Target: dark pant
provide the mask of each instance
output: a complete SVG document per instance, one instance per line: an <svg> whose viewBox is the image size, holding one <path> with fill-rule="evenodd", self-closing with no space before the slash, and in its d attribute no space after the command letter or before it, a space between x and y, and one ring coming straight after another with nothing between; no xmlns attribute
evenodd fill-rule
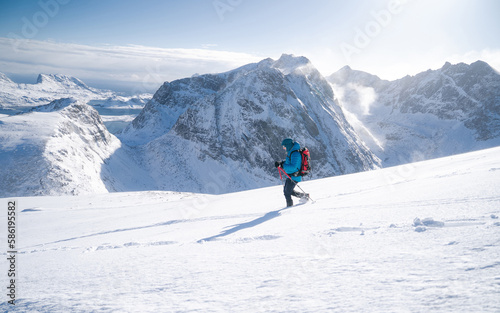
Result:
<svg viewBox="0 0 500 313"><path fill-rule="evenodd" d="M296 183L289 178L287 178L284 187L284 195L286 199L287 203L287 205L293 205L293 201L291 197L292 196L298 197L302 197L304 195L301 193L295 192L294 189Z"/></svg>

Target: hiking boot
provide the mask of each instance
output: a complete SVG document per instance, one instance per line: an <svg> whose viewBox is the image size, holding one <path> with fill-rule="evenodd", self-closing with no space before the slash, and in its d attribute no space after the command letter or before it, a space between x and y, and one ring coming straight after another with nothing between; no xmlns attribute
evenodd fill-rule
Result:
<svg viewBox="0 0 500 313"><path fill-rule="evenodd" d="M309 194L307 193L298 193L297 196L302 199L309 199Z"/></svg>

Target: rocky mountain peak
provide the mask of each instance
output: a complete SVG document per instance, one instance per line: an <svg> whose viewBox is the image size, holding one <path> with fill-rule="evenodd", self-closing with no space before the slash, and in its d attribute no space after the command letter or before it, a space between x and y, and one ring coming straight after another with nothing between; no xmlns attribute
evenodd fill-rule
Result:
<svg viewBox="0 0 500 313"><path fill-rule="evenodd" d="M67 89L81 89L90 90L93 88L88 87L84 82L77 78L69 76L57 74L39 74L37 80L37 84L44 86L48 88Z"/></svg>
<svg viewBox="0 0 500 313"><path fill-rule="evenodd" d="M53 101L48 104L35 107L30 111L34 112L52 112L59 111L71 105L76 104L82 104L75 98L61 98L63 99L58 99Z"/></svg>
<svg viewBox="0 0 500 313"><path fill-rule="evenodd" d="M10 84L14 84L14 82L3 73L0 72L0 82Z"/></svg>
<svg viewBox="0 0 500 313"><path fill-rule="evenodd" d="M490 75L498 75L500 74L487 63L483 61L479 60L469 65L471 70L479 75L485 75L483 76Z"/></svg>
<svg viewBox="0 0 500 313"><path fill-rule="evenodd" d="M305 57L301 56L297 57L291 54L282 54L280 58L272 64L272 67L278 69L286 75L293 72L298 69L302 67L308 66L312 66L310 60Z"/></svg>
<svg viewBox="0 0 500 313"><path fill-rule="evenodd" d="M441 69L441 70L445 70L452 66L453 65L449 62L445 62L445 63Z"/></svg>
<svg viewBox="0 0 500 313"><path fill-rule="evenodd" d="M366 72L352 69L350 66L346 65L336 72L331 75L326 79L333 84L338 84L342 85L348 83L353 83L365 85L369 85L380 84L386 82L379 78L378 76L370 74Z"/></svg>
<svg viewBox="0 0 500 313"><path fill-rule="evenodd" d="M464 63L460 63L452 65L451 63L447 62L445 64L440 70L443 73L450 75L457 75L461 76L462 75L480 77L492 76L499 75L497 71L491 67L488 63L483 61L479 60L470 64L471 65ZM428 70L429 73L436 72L434 71Z"/></svg>

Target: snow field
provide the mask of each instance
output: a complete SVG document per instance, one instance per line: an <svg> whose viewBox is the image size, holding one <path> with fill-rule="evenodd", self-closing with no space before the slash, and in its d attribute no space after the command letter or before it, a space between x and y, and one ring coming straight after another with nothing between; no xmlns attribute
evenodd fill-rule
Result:
<svg viewBox="0 0 500 313"><path fill-rule="evenodd" d="M471 153L379 170L305 182L299 184L315 201L285 209L281 186L215 196L211 195L157 191L99 194L89 196L39 197L18 198L20 210L18 227L20 251L18 255L19 295L14 311L3 298L0 309L18 312L364 312L498 312L500 308L500 190L500 147ZM6 265L6 253L0 259L2 270ZM3 210L0 220L6 221ZM1 227L2 240L6 234Z"/></svg>

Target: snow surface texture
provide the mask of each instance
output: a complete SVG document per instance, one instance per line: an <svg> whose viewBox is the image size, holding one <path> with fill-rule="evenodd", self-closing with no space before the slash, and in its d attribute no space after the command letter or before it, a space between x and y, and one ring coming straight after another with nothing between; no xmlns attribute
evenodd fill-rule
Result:
<svg viewBox="0 0 500 313"><path fill-rule="evenodd" d="M412 77L408 76L392 82L382 80L376 76L346 67L328 77L349 121L374 153L383 161L383 166L390 166L488 148L500 145L500 74L484 62L478 61L469 65L461 63L454 65L447 63L439 70L424 72Z"/></svg>
<svg viewBox="0 0 500 313"><path fill-rule="evenodd" d="M18 299L14 308L7 303L8 297L2 293L1 311L18 312L349 312L500 312L500 301L500 147L488 150L385 169L301 183L302 188L309 192L315 201L285 209L281 186L216 196L212 195L152 191L80 196L18 198L19 210ZM7 260L5 252L0 259L2 272L6 274ZM1 210L0 220L6 225L6 210ZM1 242L5 242L6 230L2 227ZM7 199L1 199L1 206L7 207Z"/></svg>

